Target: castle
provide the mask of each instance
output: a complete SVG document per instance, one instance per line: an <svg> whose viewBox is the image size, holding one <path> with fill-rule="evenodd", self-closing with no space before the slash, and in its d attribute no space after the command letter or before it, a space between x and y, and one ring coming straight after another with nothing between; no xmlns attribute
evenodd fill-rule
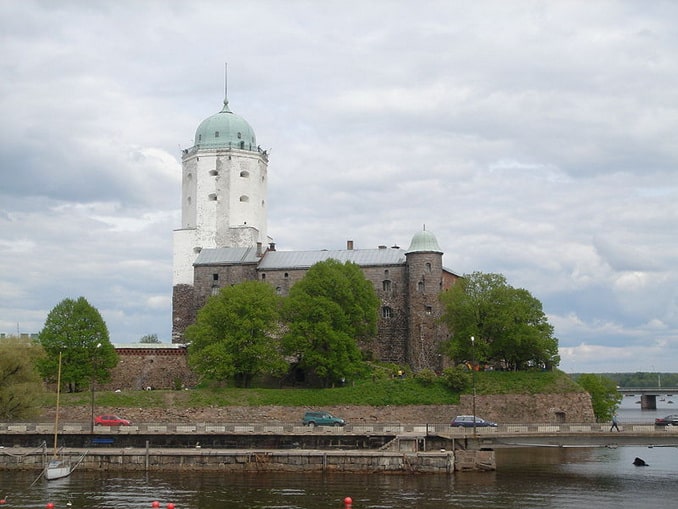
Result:
<svg viewBox="0 0 678 509"><path fill-rule="evenodd" d="M351 240L346 241L346 250L278 251L267 231L267 213L268 153L257 144L254 131L247 121L232 112L225 97L222 110L206 119L197 127L193 147L183 150L182 159L181 228L174 231L173 250L172 343L183 343L184 329L195 321L197 313L209 297L224 287L250 280L264 281L273 286L283 297L314 263L330 259L358 264L372 284L381 302L378 320L378 334L370 348L374 359L410 366L415 371L426 368L440 370L445 362L440 350L441 342L447 339L447 330L439 321L442 311L438 296L460 277L442 266L442 252L434 235L424 229L414 234L408 248L380 246L373 249L355 249Z"/></svg>

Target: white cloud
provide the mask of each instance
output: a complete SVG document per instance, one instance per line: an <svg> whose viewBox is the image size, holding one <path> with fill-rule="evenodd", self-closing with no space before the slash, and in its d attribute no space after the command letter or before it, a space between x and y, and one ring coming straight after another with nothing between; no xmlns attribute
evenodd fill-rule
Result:
<svg viewBox="0 0 678 509"><path fill-rule="evenodd" d="M359 248L408 243L424 223L445 250L445 265L461 272L498 272L541 299L557 330L565 369L628 370L674 369L658 341L672 354L678 329L677 173L676 34L671 22L678 14L678 4L598 2L594 4L482 1L476 3L431 1L423 9L411 9L411 2L368 3L353 1L314 3L255 0L233 10L219 2L41 2L36 0L0 4L0 23L4 36L0 54L2 124L0 218L0 332L39 331L48 311L62 298L83 295L102 312L115 342L131 341L151 332L170 341L171 231L179 226L180 149L190 146L198 123L221 108L224 60L229 62L229 106L253 126L260 144L271 151L269 170L269 231L280 249L342 248L350 238Z"/></svg>

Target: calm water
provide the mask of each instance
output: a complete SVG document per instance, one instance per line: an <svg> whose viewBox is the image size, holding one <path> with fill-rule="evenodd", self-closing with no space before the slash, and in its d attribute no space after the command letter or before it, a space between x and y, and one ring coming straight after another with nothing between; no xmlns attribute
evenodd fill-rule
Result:
<svg viewBox="0 0 678 509"><path fill-rule="evenodd" d="M262 474L239 474L199 473L177 474L107 473L76 471L70 478L48 482L40 480L33 487L34 473L0 472L0 491L7 500L6 508L44 508L48 502L54 503L56 509L67 508L69 501L73 509L149 508L155 499L164 507L171 502L179 509L264 509L342 509L344 496L352 496L355 508L388 509L493 508L501 509L560 508L646 508L673 507L678 499L678 449L665 447L645 448L621 447L616 449L558 448L507 449L497 451L498 470L490 473L459 473L451 475ZM650 466L637 468L631 463L636 456L643 458Z"/></svg>

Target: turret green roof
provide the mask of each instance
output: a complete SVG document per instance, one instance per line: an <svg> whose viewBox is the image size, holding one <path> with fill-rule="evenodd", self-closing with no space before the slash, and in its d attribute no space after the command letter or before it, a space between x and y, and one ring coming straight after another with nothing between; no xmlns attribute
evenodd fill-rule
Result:
<svg viewBox="0 0 678 509"><path fill-rule="evenodd" d="M406 252L407 254L417 252L429 252L444 253L439 246L435 235L425 230L416 233L412 239L409 247Z"/></svg>
<svg viewBox="0 0 678 509"><path fill-rule="evenodd" d="M249 124L241 117L233 113L229 108L227 100L224 100L224 105L221 111L209 117L202 122L196 130L194 148L209 148L213 149L226 148L249 150L258 151L255 133Z"/></svg>

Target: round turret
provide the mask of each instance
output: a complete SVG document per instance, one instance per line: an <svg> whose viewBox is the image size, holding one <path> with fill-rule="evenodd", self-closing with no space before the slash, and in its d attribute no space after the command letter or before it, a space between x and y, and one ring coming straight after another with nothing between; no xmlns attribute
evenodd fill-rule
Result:
<svg viewBox="0 0 678 509"><path fill-rule="evenodd" d="M196 148L218 149L223 148L227 148L257 151L256 137L254 132L250 125L241 117L235 114L229 109L227 100L225 100L224 105L221 111L209 117L202 122L196 130L194 146Z"/></svg>

